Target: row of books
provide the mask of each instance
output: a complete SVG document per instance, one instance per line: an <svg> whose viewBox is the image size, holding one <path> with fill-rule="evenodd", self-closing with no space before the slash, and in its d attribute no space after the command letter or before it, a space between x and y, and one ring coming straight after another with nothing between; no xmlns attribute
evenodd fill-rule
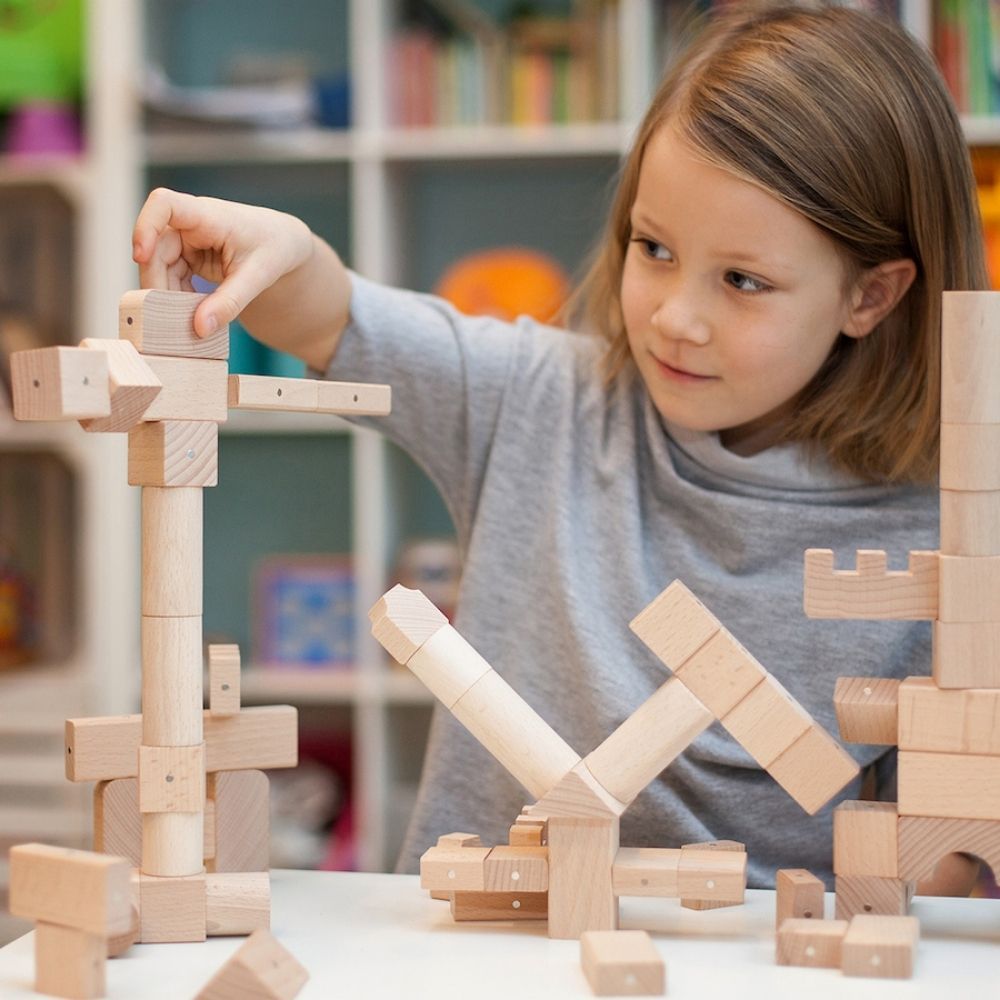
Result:
<svg viewBox="0 0 1000 1000"><path fill-rule="evenodd" d="M959 111L964 114L987 115L1000 113L1000 2L996 0L941 0L934 4L933 50Z"/></svg>

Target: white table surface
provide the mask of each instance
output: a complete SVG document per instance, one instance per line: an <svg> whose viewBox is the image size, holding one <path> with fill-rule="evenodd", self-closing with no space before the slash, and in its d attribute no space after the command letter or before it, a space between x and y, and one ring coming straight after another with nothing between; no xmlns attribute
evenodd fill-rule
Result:
<svg viewBox="0 0 1000 1000"><path fill-rule="evenodd" d="M384 997L400 1000L467 998L473 1000L584 997L592 995L579 967L579 942L549 939L541 922L452 923L447 902L431 900L415 876L277 871L272 872L272 931L311 973L301 1000L365 1000ZM914 899L911 912L921 919L921 938L913 980L846 979L838 970L779 967L774 962L774 892L751 889L745 906L701 912L686 910L675 900L628 898L621 900L621 927L648 929L667 964L667 996L680 1000L802 998L925 998L929 1000L972 1000L1000 996L1000 900ZM244 938L211 938L206 943L136 945L120 959L108 961L107 997L125 1000L191 1000ZM0 999L33 998L33 935L29 934L0 949ZM832 896L827 895L827 916L832 914Z"/></svg>

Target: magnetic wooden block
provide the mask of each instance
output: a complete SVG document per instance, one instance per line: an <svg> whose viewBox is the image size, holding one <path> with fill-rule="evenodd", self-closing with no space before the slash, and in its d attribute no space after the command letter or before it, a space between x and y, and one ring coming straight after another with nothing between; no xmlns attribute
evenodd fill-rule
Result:
<svg viewBox="0 0 1000 1000"><path fill-rule="evenodd" d="M678 895L684 900L696 900L700 902L723 902L729 904L743 902L746 885L747 855L745 851L728 851L693 847L682 848L678 868Z"/></svg>
<svg viewBox="0 0 1000 1000"><path fill-rule="evenodd" d="M911 882L922 881L932 876L941 858L954 852L966 852L980 858L991 867L995 878L1000 878L1000 821L904 816L899 819L899 876Z"/></svg>
<svg viewBox="0 0 1000 1000"><path fill-rule="evenodd" d="M871 801L846 801L839 804L834 811L833 838L833 867L837 875L865 875L894 878L899 877L898 852L898 815L895 803Z"/></svg>
<svg viewBox="0 0 1000 1000"><path fill-rule="evenodd" d="M902 915L906 913L913 890L913 884L898 878L886 878L874 876L835 875L835 919L850 919L857 915L873 914L884 915Z"/></svg>
<svg viewBox="0 0 1000 1000"><path fill-rule="evenodd" d="M1000 688L1000 622L950 623L935 621L933 625L932 670L935 683L941 688L948 689L963 688Z"/></svg>
<svg viewBox="0 0 1000 1000"><path fill-rule="evenodd" d="M128 458L128 481L130 485L153 486L193 486L208 487L218 485L218 425L213 422L183 421L172 420L140 424L129 433Z"/></svg>
<svg viewBox="0 0 1000 1000"><path fill-rule="evenodd" d="M138 867L141 863L142 827L139 805L138 781L135 777L98 782L95 786L93 796L93 844L95 852L119 856L127 859L132 866Z"/></svg>
<svg viewBox="0 0 1000 1000"><path fill-rule="evenodd" d="M111 409L108 359L105 353L63 346L16 352L11 355L11 372L15 420L31 421L96 418L110 415Z"/></svg>
<svg viewBox="0 0 1000 1000"><path fill-rule="evenodd" d="M84 1000L106 996L106 963L107 941L102 935L40 921L36 924L34 945L35 965L35 991L49 995Z"/></svg>
<svg viewBox="0 0 1000 1000"><path fill-rule="evenodd" d="M779 869L776 874L776 930L781 928L787 920L808 920L823 921L825 906L825 887L823 881L805 869Z"/></svg>
<svg viewBox="0 0 1000 1000"><path fill-rule="evenodd" d="M483 847L481 838L478 834L474 834L461 832L456 832L439 836L437 842L437 847Z"/></svg>
<svg viewBox="0 0 1000 1000"><path fill-rule="evenodd" d="M249 997L264 1000L291 1000L298 994L309 978L309 973L278 941L269 931L261 929L254 932L202 989L194 1000L244 1000Z"/></svg>
<svg viewBox="0 0 1000 1000"><path fill-rule="evenodd" d="M898 738L897 725L899 680L888 678L842 677L837 679L834 694L835 709L842 739L848 742L878 745L896 745Z"/></svg>
<svg viewBox="0 0 1000 1000"><path fill-rule="evenodd" d="M146 486L141 491L141 555L142 567L141 610L143 615L159 617L193 617L203 615L203 505L204 491L199 487L168 487Z"/></svg>
<svg viewBox="0 0 1000 1000"><path fill-rule="evenodd" d="M233 409L269 410L316 412L318 404L318 380L246 375L230 375L228 379L228 406Z"/></svg>
<svg viewBox="0 0 1000 1000"><path fill-rule="evenodd" d="M130 865L126 859L96 853L35 843L13 846L9 853L8 907L12 915L32 920L39 920L106 937L127 930L131 920Z"/></svg>
<svg viewBox="0 0 1000 1000"><path fill-rule="evenodd" d="M140 877L140 939L142 943L203 941L206 937L206 890L204 873L189 876L173 877L159 877L142 873Z"/></svg>
<svg viewBox="0 0 1000 1000"><path fill-rule="evenodd" d="M517 847L500 845L492 848L484 864L484 887L486 892L546 892L548 888L548 847Z"/></svg>
<svg viewBox="0 0 1000 1000"><path fill-rule="evenodd" d="M243 872L266 871L270 866L270 837L269 776L258 770L216 772L208 775L207 794L214 807L214 855L207 867L212 872Z"/></svg>
<svg viewBox="0 0 1000 1000"><path fill-rule="evenodd" d="M406 665L417 650L440 629L448 624L448 619L426 597L422 592L396 585L379 599L369 612L373 636L397 662Z"/></svg>
<svg viewBox="0 0 1000 1000"><path fill-rule="evenodd" d="M450 893L452 918L456 921L539 920L547 919L548 892L463 892Z"/></svg>
<svg viewBox="0 0 1000 1000"><path fill-rule="evenodd" d="M699 911L740 905L744 902L746 883L745 873L746 869L746 856L745 845L739 842L727 840L713 841L682 845L681 851L721 851L744 854L742 865L743 875L742 885L737 893L730 899L681 898L681 907Z"/></svg>
<svg viewBox="0 0 1000 1000"><path fill-rule="evenodd" d="M972 556L1000 556L1000 490L976 492L940 490L940 511L941 555Z"/></svg>
<svg viewBox="0 0 1000 1000"><path fill-rule="evenodd" d="M510 826L508 836L508 841L511 846L542 846L545 842L545 821L540 819L529 819L525 821L520 819Z"/></svg>
<svg viewBox="0 0 1000 1000"><path fill-rule="evenodd" d="M493 669L452 626L446 624L434 632L408 660L406 664L410 671L451 711L461 697L481 678Z"/></svg>
<svg viewBox="0 0 1000 1000"><path fill-rule="evenodd" d="M471 846L458 848L451 846L430 848L422 855L420 863L421 888L443 891L457 891L462 890L485 891L485 862L492 848Z"/></svg>
<svg viewBox="0 0 1000 1000"><path fill-rule="evenodd" d="M1000 755L1000 728L996 725L1000 716L1000 689L941 689L930 678L911 677L903 681L899 691L899 731L898 746L902 750L934 751L963 754Z"/></svg>
<svg viewBox="0 0 1000 1000"><path fill-rule="evenodd" d="M615 896L647 896L667 898L676 898L679 894L679 871L681 855L681 849L621 847L616 853L612 868L612 888Z"/></svg>
<svg viewBox="0 0 1000 1000"><path fill-rule="evenodd" d="M143 419L150 406L162 391L162 385L154 372L146 363L132 344L126 341L97 338L88 338L81 341L81 348L105 352L108 363L108 379L110 399L110 415L102 417L82 419L81 425L87 432L126 432Z"/></svg>
<svg viewBox="0 0 1000 1000"><path fill-rule="evenodd" d="M586 930L612 930L618 927L618 901L613 891L612 872L614 861L619 848L619 823L617 817L606 819L551 817L548 824L549 856L549 908L548 933L550 938L577 939Z"/></svg>
<svg viewBox="0 0 1000 1000"><path fill-rule="evenodd" d="M228 363L223 360L215 360L147 355L145 361L161 383L163 389L145 412L144 421L209 421L220 423L228 421Z"/></svg>
<svg viewBox="0 0 1000 1000"><path fill-rule="evenodd" d="M141 813L168 812L203 813L205 797L205 752L204 743L196 746L170 746L166 747L139 745L139 805Z"/></svg>
<svg viewBox="0 0 1000 1000"><path fill-rule="evenodd" d="M147 289L127 291L119 300L119 337L131 341L141 354L148 355L165 355L225 360L229 355L229 333L226 325L204 339L194 333L193 318L197 307L206 296L199 293Z"/></svg>
<svg viewBox="0 0 1000 1000"><path fill-rule="evenodd" d="M834 571L834 553L827 549L810 549L805 554L804 606L807 617L824 619L851 618L885 620L932 620L937 617L938 587L937 553L912 551L909 555L908 569L904 571L888 571L886 553L880 550L858 550L855 570Z"/></svg>
<svg viewBox="0 0 1000 1000"><path fill-rule="evenodd" d="M351 383L330 381L319 381L317 388L317 409L320 413L379 416L386 415L391 412L391 387L387 385Z"/></svg>
<svg viewBox="0 0 1000 1000"><path fill-rule="evenodd" d="M678 668L676 675L684 684L716 717L720 719L732 710L767 676L767 672L753 656L724 628L720 630Z"/></svg>
<svg viewBox="0 0 1000 1000"><path fill-rule="evenodd" d="M967 557L941 555L940 560L940 601L938 619L943 622L987 622L1000 621L1000 556Z"/></svg>
<svg viewBox="0 0 1000 1000"><path fill-rule="evenodd" d="M270 885L269 870L255 872L215 872L205 874L205 917L207 934L211 936L246 935L260 928L267 928L270 924Z"/></svg>
<svg viewBox="0 0 1000 1000"><path fill-rule="evenodd" d="M145 708L142 718L142 742L152 746L193 745L203 742L203 681L202 620L200 615L163 617L154 615L142 615L140 633L142 657L142 703Z"/></svg>
<svg viewBox="0 0 1000 1000"><path fill-rule="evenodd" d="M949 292L944 293L942 301L942 350L941 419L948 423L1000 423L1000 396L995 390L996 380L1000 371L1000 318L997 295L983 292Z"/></svg>
<svg viewBox="0 0 1000 1000"><path fill-rule="evenodd" d="M940 466L939 483L942 490L978 492L1000 490L1000 462L996 459L1000 451L1000 424L942 423L940 430Z"/></svg>
<svg viewBox="0 0 1000 1000"><path fill-rule="evenodd" d="M723 726L762 767L767 768L814 724L811 717L780 683L775 677L769 675L758 685L721 720Z"/></svg>
<svg viewBox="0 0 1000 1000"><path fill-rule="evenodd" d="M898 756L898 808L900 816L930 816L969 819L1000 820L1000 756L909 751L899 751Z"/></svg>
<svg viewBox="0 0 1000 1000"><path fill-rule="evenodd" d="M814 724L767 768L768 772L807 813L814 814L860 773L858 765L819 725Z"/></svg>
<svg viewBox="0 0 1000 1000"><path fill-rule="evenodd" d="M528 816L543 822L552 816L606 818L612 816L620 816L627 808L626 804L614 798L592 775L586 763L581 761L574 767L544 796L529 808Z"/></svg>
<svg viewBox="0 0 1000 1000"><path fill-rule="evenodd" d="M919 920L912 916L858 915L852 919L843 940L842 967L844 975L885 978L908 978L912 976L914 959L919 935Z"/></svg>
<svg viewBox="0 0 1000 1000"><path fill-rule="evenodd" d="M239 646L235 644L210 644L208 648L209 674L209 695L210 713L215 716L230 716L239 712L241 705L241 663Z"/></svg>
<svg viewBox="0 0 1000 1000"><path fill-rule="evenodd" d="M841 968L842 942L849 925L847 920L822 920L790 918L779 924L776 937L776 960L778 965L830 968Z"/></svg>
<svg viewBox="0 0 1000 1000"><path fill-rule="evenodd" d="M666 988L665 964L646 931L638 930L587 931L580 937L582 970L595 996L663 995Z"/></svg>
<svg viewBox="0 0 1000 1000"><path fill-rule="evenodd" d="M691 592L681 581L675 580L630 622L630 628L671 671L676 671L721 628L718 620Z"/></svg>

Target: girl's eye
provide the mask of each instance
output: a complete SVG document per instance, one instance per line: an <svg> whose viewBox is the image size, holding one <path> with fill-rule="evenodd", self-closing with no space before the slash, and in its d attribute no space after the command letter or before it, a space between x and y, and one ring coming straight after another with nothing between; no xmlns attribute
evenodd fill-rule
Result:
<svg viewBox="0 0 1000 1000"><path fill-rule="evenodd" d="M732 287L741 292L750 293L757 293L769 290L770 286L759 280L741 272L735 271L730 271L726 273L725 279Z"/></svg>
<svg viewBox="0 0 1000 1000"><path fill-rule="evenodd" d="M642 237L632 238L632 243L637 243L645 256L653 260L668 262L673 260L672 255L668 249L654 240Z"/></svg>

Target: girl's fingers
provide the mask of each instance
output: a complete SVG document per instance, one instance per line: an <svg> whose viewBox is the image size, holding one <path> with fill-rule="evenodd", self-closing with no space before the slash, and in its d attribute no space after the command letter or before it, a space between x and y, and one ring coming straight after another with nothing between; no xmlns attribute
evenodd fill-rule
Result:
<svg viewBox="0 0 1000 1000"><path fill-rule="evenodd" d="M194 316L195 332L202 336L209 335L221 327L234 321L248 304L273 281L266 274L252 257L235 265L218 286L199 306Z"/></svg>

